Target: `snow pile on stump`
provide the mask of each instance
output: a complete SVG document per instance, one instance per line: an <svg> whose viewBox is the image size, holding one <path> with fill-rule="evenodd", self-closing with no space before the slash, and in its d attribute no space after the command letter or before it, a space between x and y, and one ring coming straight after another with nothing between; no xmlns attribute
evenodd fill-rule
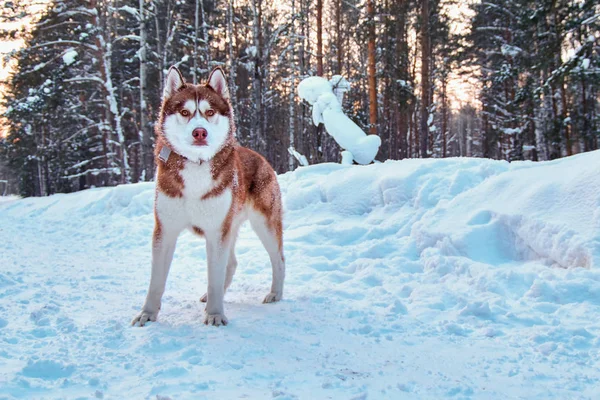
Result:
<svg viewBox="0 0 600 400"><path fill-rule="evenodd" d="M331 81L315 76L304 79L298 86L298 92L299 96L313 106L312 111L313 123L317 126L322 123L327 131L345 151L343 159L344 163L349 163L353 160L360 164L369 164L374 160L382 141L377 135L366 135L364 131L343 113L342 106L340 101L343 97L343 92L349 89L349 83L339 75L333 77ZM334 92L334 88L338 88L337 96Z"/></svg>

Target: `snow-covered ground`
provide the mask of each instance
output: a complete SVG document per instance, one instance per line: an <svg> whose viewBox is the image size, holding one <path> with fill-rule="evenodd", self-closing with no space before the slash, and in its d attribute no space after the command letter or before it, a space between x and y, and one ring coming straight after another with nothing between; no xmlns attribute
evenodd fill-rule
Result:
<svg viewBox="0 0 600 400"><path fill-rule="evenodd" d="M407 160L367 166L315 165L280 176L286 211L285 249L288 269L284 300L277 304L260 304L270 285L269 258L248 226L243 229L237 248L239 267L224 305L231 325L219 328L202 325L203 306L198 301L206 285L205 251L202 241L189 232L180 237L159 320L142 329L128 324L143 302L149 278L153 183L88 190L74 194L0 202L0 398L211 399L428 399L451 398L496 399L598 399L600 389L600 151L545 163L513 163L476 159Z"/></svg>

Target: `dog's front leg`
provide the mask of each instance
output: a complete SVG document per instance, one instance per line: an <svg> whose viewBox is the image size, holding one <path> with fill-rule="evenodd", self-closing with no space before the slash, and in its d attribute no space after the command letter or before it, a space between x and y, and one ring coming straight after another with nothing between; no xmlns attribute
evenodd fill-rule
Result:
<svg viewBox="0 0 600 400"><path fill-rule="evenodd" d="M214 326L227 325L228 321L224 313L224 307L223 303L224 293L224 287L226 275L226 269L232 243L231 238L211 237L207 237L207 262L208 282L205 324Z"/></svg>
<svg viewBox="0 0 600 400"><path fill-rule="evenodd" d="M163 295L179 232L174 230L166 231L157 220L154 232L152 243L152 265L151 278L149 287L145 302L140 313L132 320L132 326L139 322L139 326L144 326L147 321L156 321L161 305L161 300Z"/></svg>

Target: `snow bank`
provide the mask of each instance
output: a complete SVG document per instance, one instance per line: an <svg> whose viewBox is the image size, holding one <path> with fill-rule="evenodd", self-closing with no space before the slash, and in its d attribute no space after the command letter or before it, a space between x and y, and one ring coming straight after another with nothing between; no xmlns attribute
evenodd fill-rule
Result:
<svg viewBox="0 0 600 400"><path fill-rule="evenodd" d="M513 163L505 173L490 178L469 192L457 196L449 202L431 211L413 227L413 233L421 250L432 245L438 247L449 244L461 253L473 256L482 249L489 253L490 244L495 250L500 260L507 258L529 259L539 258L565 268L576 267L600 267L600 179L600 164L597 151L551 162L537 164L531 163ZM484 259L492 264L494 260Z"/></svg>
<svg viewBox="0 0 600 400"><path fill-rule="evenodd" d="M340 166L325 165L299 169L296 173L284 175L281 179L287 184L286 206L292 211L309 207L322 207L337 215L365 215L384 208L388 220L398 218L397 208L410 208L410 234L420 252L430 248L440 249L447 255L458 255L495 265L502 261L540 259L565 268L600 266L600 210L600 164L597 160L598 151L552 162L534 164L529 162L513 163L480 159L442 159L392 161L363 168L347 168Z"/></svg>
<svg viewBox="0 0 600 400"><path fill-rule="evenodd" d="M15 195L9 195L5 196L0 196L0 203L5 202L14 201L20 199L20 197Z"/></svg>
<svg viewBox="0 0 600 400"><path fill-rule="evenodd" d="M226 297L227 328L213 329L201 324L203 306L197 301L206 286L206 254L202 241L189 232L180 237L158 321L142 329L128 327L129 321L142 304L148 284L151 251L153 183L94 189L66 195L0 201L0 255L0 378L2 395L12 398L293 398L374 399L471 398L594 399L600 384L600 216L600 151L544 163L506 162L469 158L390 161L366 166L331 164L313 165L279 176L285 205L286 291L282 302L266 306L259 304L270 285L269 257L247 225L242 228L236 249L239 267Z"/></svg>

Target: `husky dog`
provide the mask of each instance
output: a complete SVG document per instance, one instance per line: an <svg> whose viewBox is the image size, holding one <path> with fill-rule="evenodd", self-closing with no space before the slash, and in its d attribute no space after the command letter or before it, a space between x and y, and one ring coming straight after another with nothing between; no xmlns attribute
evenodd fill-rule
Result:
<svg viewBox="0 0 600 400"><path fill-rule="evenodd" d="M244 221L248 220L269 254L272 270L272 283L270 292L264 299L264 303L276 302L282 298L285 272L282 237L282 205L280 191L274 170L262 156L253 151L238 145L234 136L235 129L227 82L223 72L219 67L212 71L206 84L196 85L186 83L178 69L171 67L166 78L160 115L156 128L156 157L157 169L154 213L155 221L152 245L152 270L148 293L141 311L131 322L142 326L149 321L155 321L161 306L161 301L178 236L186 228L206 238L207 256L208 290L200 300L206 304L204 324L218 326L227 324L223 302L224 294L231 283L237 264L234 249L239 228Z"/></svg>

